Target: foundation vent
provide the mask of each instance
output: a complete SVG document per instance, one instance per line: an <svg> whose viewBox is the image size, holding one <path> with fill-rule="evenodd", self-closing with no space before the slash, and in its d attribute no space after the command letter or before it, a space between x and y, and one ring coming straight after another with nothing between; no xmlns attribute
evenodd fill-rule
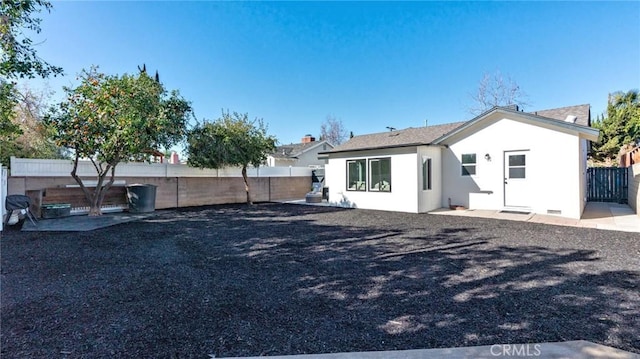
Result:
<svg viewBox="0 0 640 359"><path fill-rule="evenodd" d="M563 211L559 210L548 209L547 212L547 214L561 215L563 213L561 212Z"/></svg>

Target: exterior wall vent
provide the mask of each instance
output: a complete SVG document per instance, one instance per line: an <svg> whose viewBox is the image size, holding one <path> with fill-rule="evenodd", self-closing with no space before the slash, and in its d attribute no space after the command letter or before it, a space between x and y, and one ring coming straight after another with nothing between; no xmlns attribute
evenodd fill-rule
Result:
<svg viewBox="0 0 640 359"><path fill-rule="evenodd" d="M547 212L547 214L560 215L562 214L562 211L560 210L556 210L548 209Z"/></svg>

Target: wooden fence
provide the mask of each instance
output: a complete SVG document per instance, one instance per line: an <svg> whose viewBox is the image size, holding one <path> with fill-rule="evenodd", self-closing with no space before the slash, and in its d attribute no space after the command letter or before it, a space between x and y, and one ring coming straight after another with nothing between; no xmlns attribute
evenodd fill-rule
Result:
<svg viewBox="0 0 640 359"><path fill-rule="evenodd" d="M628 203L628 168L606 167L593 167L587 169L587 201L607 202Z"/></svg>
<svg viewBox="0 0 640 359"><path fill-rule="evenodd" d="M636 147L626 153L625 153L620 156L619 167L627 167L640 163L640 147Z"/></svg>

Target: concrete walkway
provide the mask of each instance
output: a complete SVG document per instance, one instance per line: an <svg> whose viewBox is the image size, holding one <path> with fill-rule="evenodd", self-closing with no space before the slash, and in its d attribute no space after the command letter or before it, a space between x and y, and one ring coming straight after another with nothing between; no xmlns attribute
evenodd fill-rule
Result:
<svg viewBox="0 0 640 359"><path fill-rule="evenodd" d="M471 209L459 210L452 210L447 208L443 208L429 212L429 214L473 217L532 222L557 225L632 232L640 233L640 218L628 205L615 203L601 202L587 202L581 219L579 220L559 216L528 213L507 212L492 210L475 210ZM279 201L283 203L318 206L334 206L339 207L338 205L324 201L320 203L308 203L303 199L299 200Z"/></svg>
<svg viewBox="0 0 640 359"><path fill-rule="evenodd" d="M598 228L599 229L617 230L633 232L640 232L640 218L628 205L624 204L596 202L588 202L582 217L580 224L586 227Z"/></svg>
<svg viewBox="0 0 640 359"><path fill-rule="evenodd" d="M533 344L502 344L487 346L435 349L426 349L395 351L363 352L319 354L278 356L271 356L270 359L421 359L425 358L434 359L442 358L446 359L487 358L518 358L527 357L547 359L639 359L640 355L586 341L567 341L569 342ZM260 357L250 357L245 359L256 359Z"/></svg>
<svg viewBox="0 0 640 359"><path fill-rule="evenodd" d="M528 213L505 212L492 210L452 210L444 208L429 212L430 214L474 217L533 222L557 225L592 228L640 233L640 216L636 215L628 205L624 204L597 202L588 202L580 220L551 215L547 215Z"/></svg>

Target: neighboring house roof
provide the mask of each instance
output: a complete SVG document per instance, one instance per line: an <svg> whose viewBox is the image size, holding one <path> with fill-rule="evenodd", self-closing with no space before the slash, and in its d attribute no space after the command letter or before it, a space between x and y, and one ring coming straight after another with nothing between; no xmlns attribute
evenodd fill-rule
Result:
<svg viewBox="0 0 640 359"><path fill-rule="evenodd" d="M427 144L464 124L465 122L452 123L416 128L409 128L400 130L356 136L352 138L348 141L334 148L330 153L353 151L368 149L375 149L401 147Z"/></svg>
<svg viewBox="0 0 640 359"><path fill-rule="evenodd" d="M569 116L576 116L577 118L575 122L577 124L585 126L591 126L590 115L590 104L582 104L584 105L579 105L545 110L535 111L529 112L535 115L554 119L558 120L563 121Z"/></svg>
<svg viewBox="0 0 640 359"><path fill-rule="evenodd" d="M519 115L532 121L545 124L554 127L575 130L591 140L597 140L598 130L590 128L585 124L590 123L590 105L579 105L548 110L544 110L531 113L522 112L502 107L495 107L469 121L414 128L409 128L401 130L356 136L345 143L334 148L330 151L321 152L325 155L331 153L413 146L432 144L443 144L446 140L472 126L479 121L497 112ZM578 117L574 123L564 121L570 115Z"/></svg>
<svg viewBox="0 0 640 359"><path fill-rule="evenodd" d="M280 160L294 160L304 153L309 151L323 144L325 144L333 149L333 146L328 141L324 140L322 141L317 141L305 143L290 144L286 145L277 146L275 151L269 155L273 157Z"/></svg>

